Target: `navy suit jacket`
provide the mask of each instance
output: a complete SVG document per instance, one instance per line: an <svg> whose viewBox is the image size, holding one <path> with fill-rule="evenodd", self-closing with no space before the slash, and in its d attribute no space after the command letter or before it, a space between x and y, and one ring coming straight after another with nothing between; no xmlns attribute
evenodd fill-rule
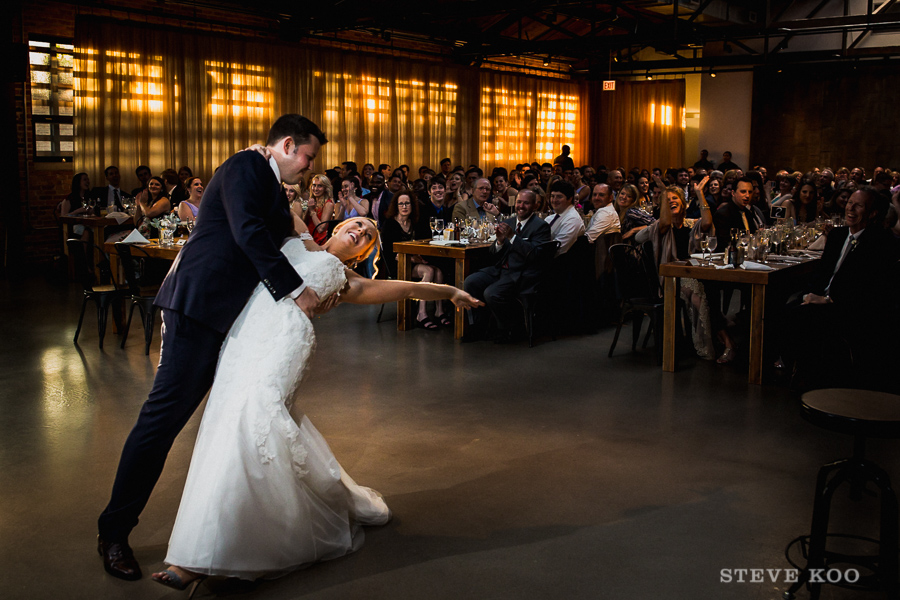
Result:
<svg viewBox="0 0 900 600"><path fill-rule="evenodd" d="M202 215L163 283L154 303L160 307L180 312L222 333L227 333L258 283L262 281L275 299L280 300L302 284L302 280L280 249L285 238L293 232L293 224L286 199L268 161L257 152L238 152L223 163L204 190Z"/></svg>
<svg viewBox="0 0 900 600"><path fill-rule="evenodd" d="M829 293L835 303L845 307L866 309L867 314L875 315L889 303L888 293L890 289L892 268L898 259L898 243L889 232L878 226L870 226L863 230L856 245L848 254L837 273L834 271L850 231L848 227L835 228L829 233L819 268L814 277L812 292L823 296L826 288L831 283Z"/></svg>

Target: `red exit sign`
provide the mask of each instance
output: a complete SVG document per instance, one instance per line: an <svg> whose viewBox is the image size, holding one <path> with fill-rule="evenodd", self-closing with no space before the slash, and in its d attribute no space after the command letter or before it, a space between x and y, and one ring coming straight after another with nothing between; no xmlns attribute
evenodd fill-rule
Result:
<svg viewBox="0 0 900 600"><path fill-rule="evenodd" d="M615 84L616 84L615 80L607 80L603 81L603 91L614 91L615 89Z"/></svg>

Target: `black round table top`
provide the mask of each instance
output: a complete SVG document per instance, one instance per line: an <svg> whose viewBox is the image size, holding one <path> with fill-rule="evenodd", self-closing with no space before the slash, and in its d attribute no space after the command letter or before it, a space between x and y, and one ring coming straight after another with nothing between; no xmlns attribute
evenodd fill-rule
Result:
<svg viewBox="0 0 900 600"><path fill-rule="evenodd" d="M836 388L810 391L802 395L802 413L805 418L815 425L837 432L868 437L889 438L900 437L900 396L876 391Z"/></svg>

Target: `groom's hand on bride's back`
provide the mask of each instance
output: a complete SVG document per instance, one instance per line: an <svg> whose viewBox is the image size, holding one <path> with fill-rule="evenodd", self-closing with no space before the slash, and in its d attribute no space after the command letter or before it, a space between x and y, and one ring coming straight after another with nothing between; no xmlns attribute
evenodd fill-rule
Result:
<svg viewBox="0 0 900 600"><path fill-rule="evenodd" d="M312 319L315 314L320 303L317 293L310 287L306 287L299 296L298 296L293 300L301 310L311 319Z"/></svg>

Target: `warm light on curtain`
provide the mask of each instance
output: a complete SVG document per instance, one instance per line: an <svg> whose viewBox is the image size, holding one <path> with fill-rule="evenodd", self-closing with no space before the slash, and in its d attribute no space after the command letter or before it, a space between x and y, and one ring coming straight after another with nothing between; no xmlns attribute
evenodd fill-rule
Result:
<svg viewBox="0 0 900 600"><path fill-rule="evenodd" d="M561 146L570 145L572 157L576 164L584 164L588 159L587 127L589 107L586 86L570 82L517 76L484 70L481 74L481 165L486 171L498 165L512 170L517 163L550 162L561 152Z"/></svg>
<svg viewBox="0 0 900 600"><path fill-rule="evenodd" d="M596 140L591 153L594 164L630 169L636 167L640 169L679 167L683 165L685 98L684 80L659 80L643 82L627 82L617 81L615 91L601 91L597 88L592 90L594 100L593 113L596 117L590 127L592 137Z"/></svg>
<svg viewBox="0 0 900 600"><path fill-rule="evenodd" d="M552 161L564 144L570 145L576 164L588 161L587 130L589 104L586 86L564 81L352 53L181 32L165 31L83 18L76 23L76 167L102 183L102 170L111 163L120 166L126 188L134 184L134 167L146 163L154 173L188 164L203 179L211 177L216 167L239 149L262 141L276 116L289 112L303 113L322 127L330 141L320 153L314 168L319 172L347 161L410 165L414 173L421 164L436 168L443 157L450 157L453 164L478 164L487 171L498 165L512 169L517 162Z"/></svg>

